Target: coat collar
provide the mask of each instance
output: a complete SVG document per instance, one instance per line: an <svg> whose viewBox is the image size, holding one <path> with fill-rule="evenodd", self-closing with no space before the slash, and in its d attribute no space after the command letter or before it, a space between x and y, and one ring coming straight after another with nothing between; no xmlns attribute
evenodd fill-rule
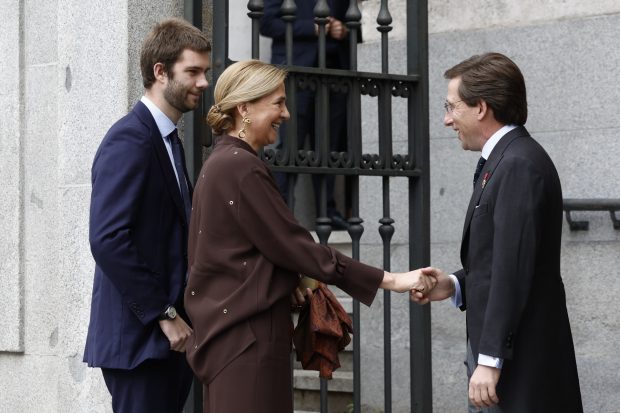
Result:
<svg viewBox="0 0 620 413"><path fill-rule="evenodd" d="M238 137L234 137L230 135L222 135L216 139L216 146L233 146L245 150L249 152L255 156L258 156L255 150L246 142Z"/></svg>

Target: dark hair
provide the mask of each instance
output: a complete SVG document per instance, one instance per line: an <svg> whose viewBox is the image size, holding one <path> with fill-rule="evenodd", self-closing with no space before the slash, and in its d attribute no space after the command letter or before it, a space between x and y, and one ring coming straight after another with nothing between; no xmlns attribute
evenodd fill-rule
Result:
<svg viewBox="0 0 620 413"><path fill-rule="evenodd" d="M475 55L447 70L443 75L447 79L461 78L461 82L458 90L460 99L468 105L473 107L482 99L492 109L495 119L504 124L524 125L527 119L527 103L525 82L522 73L514 62L503 54L497 53L487 53L480 55Z"/></svg>
<svg viewBox="0 0 620 413"><path fill-rule="evenodd" d="M209 41L205 35L197 28L186 21L178 18L171 18L162 21L155 25L145 39L141 50L140 63L144 87L148 89L152 86L155 81L155 77L153 68L156 63L162 63L167 74L172 74L172 68L184 50L187 49L200 53L206 53L211 51L211 46Z"/></svg>

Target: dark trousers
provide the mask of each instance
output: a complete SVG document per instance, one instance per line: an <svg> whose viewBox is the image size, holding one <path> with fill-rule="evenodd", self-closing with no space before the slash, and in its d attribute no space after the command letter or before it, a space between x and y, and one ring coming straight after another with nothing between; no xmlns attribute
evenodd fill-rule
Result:
<svg viewBox="0 0 620 413"><path fill-rule="evenodd" d="M191 386L193 375L185 358L185 353L171 351L169 359L161 360L147 360L132 370L112 369L102 368L102 372L106 385L112 396L113 413L181 413Z"/></svg>

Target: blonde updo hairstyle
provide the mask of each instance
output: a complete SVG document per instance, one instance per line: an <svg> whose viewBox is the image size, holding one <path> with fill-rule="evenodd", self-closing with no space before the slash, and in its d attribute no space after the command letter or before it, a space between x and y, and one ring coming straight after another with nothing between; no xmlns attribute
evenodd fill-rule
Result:
<svg viewBox="0 0 620 413"><path fill-rule="evenodd" d="M258 60L247 60L234 63L225 70L218 79L214 91L214 97L215 103L210 109L207 115L207 122L212 129L214 134L219 135L225 134L235 126L235 112L239 104L255 101L275 91L285 80L287 72L280 68Z"/></svg>

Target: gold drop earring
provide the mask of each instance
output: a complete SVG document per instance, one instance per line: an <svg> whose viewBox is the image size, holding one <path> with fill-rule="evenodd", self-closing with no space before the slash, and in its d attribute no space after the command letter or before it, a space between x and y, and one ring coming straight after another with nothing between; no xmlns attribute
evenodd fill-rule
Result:
<svg viewBox="0 0 620 413"><path fill-rule="evenodd" d="M251 122L251 121L247 116L243 116L242 123L243 121L243 125L241 130L239 131L238 136L241 139L245 139L246 135L246 126L250 124Z"/></svg>

